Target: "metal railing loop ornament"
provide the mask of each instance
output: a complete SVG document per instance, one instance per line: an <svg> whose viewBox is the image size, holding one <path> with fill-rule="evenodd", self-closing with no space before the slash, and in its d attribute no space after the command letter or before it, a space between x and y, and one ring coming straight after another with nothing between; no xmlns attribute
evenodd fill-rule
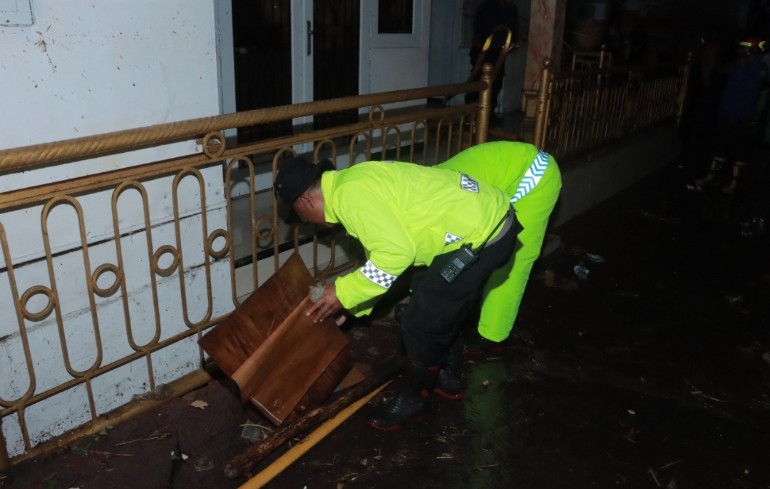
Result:
<svg viewBox="0 0 770 489"><path fill-rule="evenodd" d="M40 321L46 318L50 314L54 307L54 301L52 291L51 289L42 285L36 285L24 292L20 300L20 304L23 315L25 318L31 321ZM45 307L38 312L30 312L27 306L30 299L36 295L43 295L49 300Z"/></svg>
<svg viewBox="0 0 770 489"><path fill-rule="evenodd" d="M207 239L207 249L210 256L215 259L223 259L229 252L231 240L229 232L223 229L217 229L211 233ZM219 250L215 250L214 247L215 241L219 238L224 239L224 245Z"/></svg>
<svg viewBox="0 0 770 489"><path fill-rule="evenodd" d="M156 251L153 255L153 269L159 276L167 277L173 274L176 270L179 264L179 253L172 245L164 245L159 248ZM172 263L165 267L160 267L160 260L164 254L168 254L172 255L173 259Z"/></svg>
<svg viewBox="0 0 770 489"><path fill-rule="evenodd" d="M221 132L210 132L204 136L201 142L202 148L205 155L212 159L218 158L223 155L226 149L226 140L224 136Z"/></svg>
<svg viewBox="0 0 770 489"><path fill-rule="evenodd" d="M103 298L111 296L119 289L121 283L118 266L112 264L102 264L94 270L92 277L92 286L95 294ZM114 275L114 280L111 286L105 288L98 285L99 280L104 274L110 272Z"/></svg>

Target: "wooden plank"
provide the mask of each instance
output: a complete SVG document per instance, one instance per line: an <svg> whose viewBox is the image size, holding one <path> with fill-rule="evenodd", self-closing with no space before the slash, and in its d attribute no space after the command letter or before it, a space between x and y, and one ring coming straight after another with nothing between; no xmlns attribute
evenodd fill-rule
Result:
<svg viewBox="0 0 770 489"><path fill-rule="evenodd" d="M310 298L306 298L291 312L289 316L239 368L231 377L240 386L242 398L249 399L277 425L284 421L311 386L315 383L326 368L348 344L347 337L341 333L334 322L330 320L317 323L305 315L305 310L311 305Z"/></svg>
<svg viewBox="0 0 770 489"><path fill-rule="evenodd" d="M223 321L200 339L200 345L213 358L225 374L232 375L249 356L260 347L267 338L309 293L309 287L313 284L313 280L300 256L295 253L261 286Z"/></svg>
<svg viewBox="0 0 770 489"><path fill-rule="evenodd" d="M331 318L316 324L303 313L310 305L308 294L313 280L300 256L294 253L280 269L222 322L201 338L200 344L222 370L236 382L240 389L241 397L252 402L275 424L279 424L321 404L332 392L351 369L353 364L347 339Z"/></svg>

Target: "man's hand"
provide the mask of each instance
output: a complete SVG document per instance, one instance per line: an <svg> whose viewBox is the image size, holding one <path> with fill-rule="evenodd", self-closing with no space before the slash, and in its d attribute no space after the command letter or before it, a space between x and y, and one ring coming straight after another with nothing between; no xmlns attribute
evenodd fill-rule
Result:
<svg viewBox="0 0 770 489"><path fill-rule="evenodd" d="M316 322L322 321L343 309L342 305L338 299L336 293L336 286L333 284L327 284L323 286L323 296L314 303L306 312L306 316L313 316L313 321ZM336 319L339 326L345 320Z"/></svg>

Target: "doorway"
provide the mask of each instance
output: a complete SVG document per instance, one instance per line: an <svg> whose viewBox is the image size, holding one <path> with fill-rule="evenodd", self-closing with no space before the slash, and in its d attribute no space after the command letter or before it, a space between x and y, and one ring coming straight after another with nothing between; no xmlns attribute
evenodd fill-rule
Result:
<svg viewBox="0 0 770 489"><path fill-rule="evenodd" d="M232 0L236 111L243 111L354 95L358 94L359 70L360 0ZM238 143L289 135L295 130L291 120L241 129L238 133ZM356 120L358 113L354 110L316 116L313 121L294 121L298 123L311 122L316 129Z"/></svg>
<svg viewBox="0 0 770 489"><path fill-rule="evenodd" d="M342 0L330 1L316 0L313 6L314 27L313 82L313 99L317 100L358 95L359 79L359 60L360 0ZM356 121L358 116L357 111L353 110L324 114L315 117L314 128L319 129Z"/></svg>

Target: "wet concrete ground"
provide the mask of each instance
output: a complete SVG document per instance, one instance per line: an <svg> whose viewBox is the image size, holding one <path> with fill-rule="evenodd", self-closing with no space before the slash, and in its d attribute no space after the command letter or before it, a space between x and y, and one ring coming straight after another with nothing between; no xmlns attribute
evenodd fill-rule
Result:
<svg viewBox="0 0 770 489"><path fill-rule="evenodd" d="M737 229L735 200L712 194L687 193L674 168L657 174L554 231L562 246L538 262L513 336L502 355L482 360L465 359L466 399L453 401L432 397L430 416L398 432L380 433L366 427L367 405L265 486L271 488L488 488L511 487L538 488L770 488L770 272L767 237L741 238ZM239 436L246 420L263 423L254 409L239 405L230 384L224 379L53 456L21 464L0 481L1 488L232 488L247 483L245 478L230 480L223 476L223 464L250 445ZM400 352L398 327L385 307L374 319L347 326L358 359L375 363ZM256 468L260 471L284 451L283 447ZM584 279L574 273L577 265L589 271ZM205 408L191 407L195 400L206 402Z"/></svg>

